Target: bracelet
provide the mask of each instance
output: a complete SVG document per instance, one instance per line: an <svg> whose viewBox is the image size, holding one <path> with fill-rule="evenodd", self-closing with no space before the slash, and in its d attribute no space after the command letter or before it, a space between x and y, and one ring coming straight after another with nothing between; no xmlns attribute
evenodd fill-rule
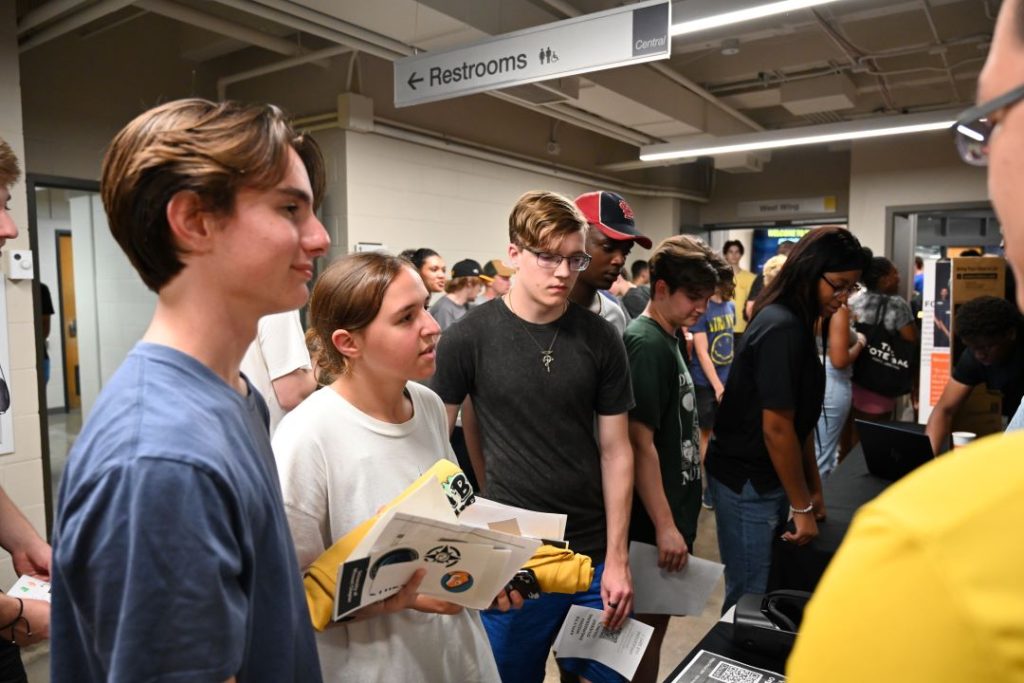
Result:
<svg viewBox="0 0 1024 683"><path fill-rule="evenodd" d="M813 503L809 503L806 508L799 509L792 506L789 507L790 511L795 514L804 514L809 513L813 511L814 507Z"/></svg>
<svg viewBox="0 0 1024 683"><path fill-rule="evenodd" d="M3 626L0 626L0 632L9 628L11 629L11 639L10 641L12 645L16 644L15 628L19 621L25 620L27 627L29 622L23 617L24 607L24 603L21 598L15 597L19 604L19 608L17 616L9 623Z"/></svg>

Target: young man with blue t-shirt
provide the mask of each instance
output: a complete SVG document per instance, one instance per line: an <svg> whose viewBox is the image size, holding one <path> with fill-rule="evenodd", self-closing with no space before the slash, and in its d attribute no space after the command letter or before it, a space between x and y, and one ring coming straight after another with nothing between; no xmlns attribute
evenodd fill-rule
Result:
<svg viewBox="0 0 1024 683"><path fill-rule="evenodd" d="M70 454L61 485L54 533L51 666L53 681L320 681L321 676L309 617L268 436L268 409L238 368L262 316L303 306L315 259L324 254L330 240L314 212L323 194L323 161L313 141L295 133L276 108L190 99L170 102L138 116L115 137L103 163L101 188L111 232L158 301L149 328L103 389Z"/></svg>
<svg viewBox="0 0 1024 683"><path fill-rule="evenodd" d="M713 428L718 406L723 396L734 353L734 331L736 319L736 307L731 299L734 289L734 282L730 279L720 285L708 302L707 308L695 324L688 328L693 336L694 357L697 362L692 363L691 373L695 389L700 433L700 450L702 463L706 454L708 441ZM711 508L707 495L704 495L704 507Z"/></svg>

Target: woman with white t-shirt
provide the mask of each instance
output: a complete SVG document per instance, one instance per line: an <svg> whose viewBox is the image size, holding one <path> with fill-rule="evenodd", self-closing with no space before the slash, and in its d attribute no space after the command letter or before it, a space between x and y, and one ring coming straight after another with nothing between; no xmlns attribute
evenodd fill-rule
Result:
<svg viewBox="0 0 1024 683"><path fill-rule="evenodd" d="M439 397L417 381L430 377L435 369L434 349L441 329L423 306L427 288L409 262L380 252L348 255L331 265L317 280L310 303L309 336L322 349L316 358L322 372L336 379L312 395L284 418L272 439L288 517L300 565L305 568L338 539L378 511L442 457L455 460L449 445L446 413ZM332 625L316 636L324 681L499 681L498 673L479 614L437 599L413 593L409 586L398 596L359 611L355 620Z"/></svg>

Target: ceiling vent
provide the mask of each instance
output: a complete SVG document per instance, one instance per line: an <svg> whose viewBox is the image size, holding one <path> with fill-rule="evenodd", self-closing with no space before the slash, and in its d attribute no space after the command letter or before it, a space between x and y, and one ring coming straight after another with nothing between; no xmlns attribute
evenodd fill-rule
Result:
<svg viewBox="0 0 1024 683"><path fill-rule="evenodd" d="M839 74L828 76L786 82L781 87L781 105L792 114L799 116L823 112L851 109L855 107L857 90L855 84L845 75Z"/></svg>
<svg viewBox="0 0 1024 683"><path fill-rule="evenodd" d="M534 83L502 89L502 92L527 104L538 105L575 101L579 99L579 87L580 79L576 77L566 77L542 82Z"/></svg>

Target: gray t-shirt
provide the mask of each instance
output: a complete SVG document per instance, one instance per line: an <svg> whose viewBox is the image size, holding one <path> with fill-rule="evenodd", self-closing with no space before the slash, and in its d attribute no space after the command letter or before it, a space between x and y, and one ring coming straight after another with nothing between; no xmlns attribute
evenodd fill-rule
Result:
<svg viewBox="0 0 1024 683"><path fill-rule="evenodd" d="M236 675L240 681L319 682L321 675L305 596L284 510L281 491L268 436L268 412L262 397L249 384L249 395L243 397L197 360L168 347L140 342L132 351L104 388L71 452L61 484L54 532L52 572L51 662L53 681L221 681Z"/></svg>
<svg viewBox="0 0 1024 683"><path fill-rule="evenodd" d="M622 415L634 406L627 359L622 339L608 322L572 303L557 322L538 326L518 319L500 299L474 308L442 336L437 351L437 372L429 383L447 405L460 405L468 394L472 398L481 429L486 475L485 497L532 510L568 514L566 537L573 550L590 555L596 563L602 562L606 548L606 528L599 445L594 432L595 415ZM546 371L540 349L551 349L554 360Z"/></svg>
<svg viewBox="0 0 1024 683"><path fill-rule="evenodd" d="M469 306L461 306L455 303L447 296L441 296L429 309L430 314L433 316L443 331L447 329L451 324L465 315L468 310Z"/></svg>

